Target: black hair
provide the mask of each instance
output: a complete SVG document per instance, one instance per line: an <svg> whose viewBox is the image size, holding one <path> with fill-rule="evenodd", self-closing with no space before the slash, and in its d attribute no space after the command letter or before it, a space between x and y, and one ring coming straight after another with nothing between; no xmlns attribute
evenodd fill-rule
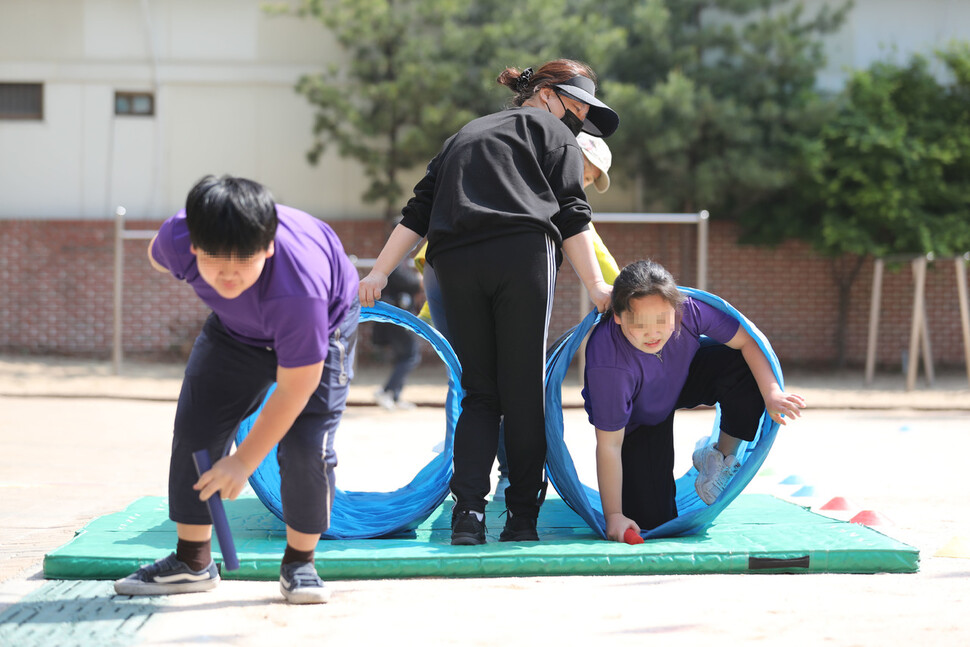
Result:
<svg viewBox="0 0 970 647"><path fill-rule="evenodd" d="M219 176L209 175L196 182L186 198L186 219L192 245L209 254L247 258L268 248L275 236L278 221L275 202L269 190L255 181L228 175Z"/></svg>
<svg viewBox="0 0 970 647"><path fill-rule="evenodd" d="M630 302L634 299L654 295L659 295L674 308L679 322L683 304L686 298L684 294L679 290L671 273L658 263L648 259L633 262L624 267L614 281L611 302L611 309L614 314L619 315L630 310Z"/></svg>

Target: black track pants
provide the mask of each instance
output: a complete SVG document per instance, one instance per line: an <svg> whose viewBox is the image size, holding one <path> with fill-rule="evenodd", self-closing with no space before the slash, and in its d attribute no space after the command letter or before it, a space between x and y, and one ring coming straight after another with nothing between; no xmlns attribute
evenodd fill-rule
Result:
<svg viewBox="0 0 970 647"><path fill-rule="evenodd" d="M546 450L544 404L545 349L557 269L557 249L547 234L529 233L501 237L444 252L436 257L434 267L441 290L450 339L462 366L462 384L465 394L455 434L454 473L450 486L460 508L484 512L491 468L496 455L500 420L504 417L510 486L506 492L506 504L514 515L537 516Z"/></svg>
<svg viewBox="0 0 970 647"><path fill-rule="evenodd" d="M694 357L675 409L686 409L719 403L721 408L720 430L732 436L747 441L754 440L764 408L764 403L756 382L740 351L719 344L703 345ZM624 515L632 519L645 530L654 528L677 516L675 479L673 475L674 459L673 428L674 410L666 420L656 425L639 426L624 438L621 454L623 471L622 504Z"/></svg>

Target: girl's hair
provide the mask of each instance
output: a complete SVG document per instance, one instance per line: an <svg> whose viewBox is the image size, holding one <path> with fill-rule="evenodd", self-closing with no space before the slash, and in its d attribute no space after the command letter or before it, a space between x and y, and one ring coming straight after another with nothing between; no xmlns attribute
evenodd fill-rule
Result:
<svg viewBox="0 0 970 647"><path fill-rule="evenodd" d="M496 79L499 84L509 87L516 94L511 100L511 106L521 106L541 88L564 82L577 76L584 76L596 83L596 77L591 68L585 64L574 60L566 59L557 59L544 64L535 71L531 67L521 71L513 67L506 68Z"/></svg>
<svg viewBox="0 0 970 647"><path fill-rule="evenodd" d="M683 304L686 298L684 294L679 290L671 273L659 264L648 259L636 261L624 267L614 281L612 294L611 307L612 312L618 315L630 310L630 302L634 299L654 295L659 295L674 308L679 322Z"/></svg>
<svg viewBox="0 0 970 647"><path fill-rule="evenodd" d="M262 185L252 180L226 175L219 177L208 175L200 180L189 192L186 202L186 220L191 242L195 247L207 253L245 258L268 248L275 235L278 222L275 202L271 193Z"/></svg>

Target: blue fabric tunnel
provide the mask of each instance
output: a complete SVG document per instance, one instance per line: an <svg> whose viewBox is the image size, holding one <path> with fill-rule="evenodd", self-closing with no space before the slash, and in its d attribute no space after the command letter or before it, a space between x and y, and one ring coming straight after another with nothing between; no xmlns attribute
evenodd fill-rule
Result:
<svg viewBox="0 0 970 647"><path fill-rule="evenodd" d="M379 301L374 306L361 309L361 322L374 321L399 325L415 333L428 341L445 364L449 375L449 385L445 408L446 426L443 450L418 472L408 484L392 492L372 492L336 490L329 530L321 536L326 539L360 539L395 535L414 529L435 511L447 495L452 471L454 432L459 414L462 395L460 365L449 343L432 327L412 314ZM274 447L250 478L249 482L259 500L282 521L282 505L280 497L280 474ZM252 427L261 409L242 422L237 433L237 443L241 443Z"/></svg>

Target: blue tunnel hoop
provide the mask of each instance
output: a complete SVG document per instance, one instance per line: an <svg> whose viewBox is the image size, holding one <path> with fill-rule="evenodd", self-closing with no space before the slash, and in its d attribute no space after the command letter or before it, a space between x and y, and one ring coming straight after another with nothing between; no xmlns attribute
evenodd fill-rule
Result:
<svg viewBox="0 0 970 647"><path fill-rule="evenodd" d="M562 385L570 363L583 340L601 318L594 309L582 322L572 329L550 354L546 369L546 403L547 475L562 499L601 536L605 538L605 523L599 493L581 482L564 440L564 425L562 413ZM693 467L676 481L676 496L679 517L641 534L645 538L673 537L699 533L711 525L717 516L738 496L764 462L780 425L763 414L755 441L742 444L737 453L742 467L716 501L708 507L696 494L694 484L697 472ZM753 338L767 358L780 386L785 387L780 364L768 340L755 325L726 301L712 294L692 288L680 287L681 291L688 296L704 302L735 318ZM712 432L712 437L719 432L719 408Z"/></svg>
<svg viewBox="0 0 970 647"><path fill-rule="evenodd" d="M455 428L460 412L460 404L463 396L460 365L449 343L432 327L412 314L378 301L374 307L361 308L360 322L375 321L399 325L415 333L428 341L445 364L449 375L449 386L445 406L446 428L443 450L418 472L410 483L392 492L367 492L336 489L329 530L321 535L326 539L361 539L396 535L412 530L429 517L447 496L453 469L453 449ZM282 521L282 505L280 497L280 475L275 446L250 478L249 482L260 501ZM237 432L237 443L241 443L250 430L261 408L244 421Z"/></svg>

